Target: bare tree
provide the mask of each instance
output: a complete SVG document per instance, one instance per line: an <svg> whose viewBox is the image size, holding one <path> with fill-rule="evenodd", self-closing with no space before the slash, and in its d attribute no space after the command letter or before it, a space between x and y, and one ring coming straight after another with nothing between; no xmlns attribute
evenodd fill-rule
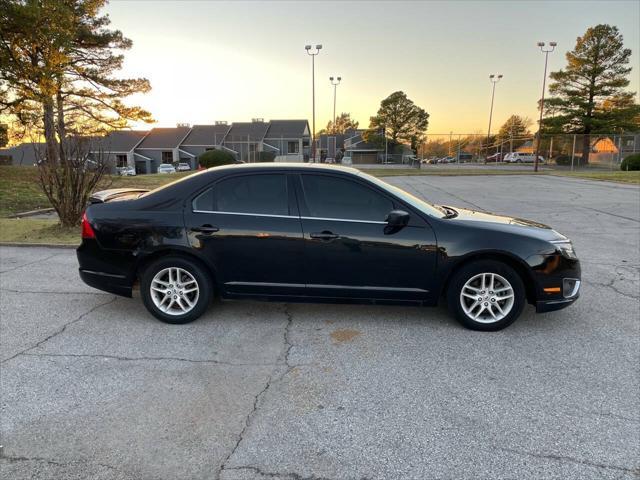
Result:
<svg viewBox="0 0 640 480"><path fill-rule="evenodd" d="M71 226L76 224L87 204L90 196L97 186L110 166L107 161L107 157L95 139L90 137L69 137L61 144L61 148L64 152L64 161L58 162L47 161L46 148L36 148L36 156L38 163L39 183L52 206L58 214L62 225Z"/></svg>

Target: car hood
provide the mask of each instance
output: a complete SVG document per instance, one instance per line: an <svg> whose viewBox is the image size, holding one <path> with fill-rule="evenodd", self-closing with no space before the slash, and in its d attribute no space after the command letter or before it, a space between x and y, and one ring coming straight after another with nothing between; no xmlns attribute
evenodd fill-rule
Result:
<svg viewBox="0 0 640 480"><path fill-rule="evenodd" d="M446 220L450 222L463 224L469 224L478 227L507 232L521 234L548 241L566 240L567 238L546 225L535 221L514 217L495 214L488 212L474 210L456 207L451 207L459 214Z"/></svg>

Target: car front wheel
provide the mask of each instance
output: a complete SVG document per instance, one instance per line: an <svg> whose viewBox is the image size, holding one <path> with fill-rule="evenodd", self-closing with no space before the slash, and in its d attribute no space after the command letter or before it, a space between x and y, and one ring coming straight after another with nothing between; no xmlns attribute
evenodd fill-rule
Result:
<svg viewBox="0 0 640 480"><path fill-rule="evenodd" d="M196 262L186 258L172 256L157 260L145 268L141 276L140 286L142 299L145 306L150 313L163 322L174 324L183 324L196 320L205 312L210 302L212 293L212 282L209 273Z"/></svg>
<svg viewBox="0 0 640 480"><path fill-rule="evenodd" d="M485 260L471 263L465 266L455 273L449 285L447 296L449 308L459 322L464 326L470 329L484 331L495 331L507 327L517 319L523 310L526 301L524 285L519 275L510 266L497 261Z"/></svg>

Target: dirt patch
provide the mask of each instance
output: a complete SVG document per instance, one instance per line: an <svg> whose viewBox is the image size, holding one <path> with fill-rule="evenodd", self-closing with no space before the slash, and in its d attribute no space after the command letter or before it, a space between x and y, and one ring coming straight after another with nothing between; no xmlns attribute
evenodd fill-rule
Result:
<svg viewBox="0 0 640 480"><path fill-rule="evenodd" d="M352 341L353 339L361 334L361 332L357 330L351 329L338 329L331 332L330 336L335 343L343 343Z"/></svg>

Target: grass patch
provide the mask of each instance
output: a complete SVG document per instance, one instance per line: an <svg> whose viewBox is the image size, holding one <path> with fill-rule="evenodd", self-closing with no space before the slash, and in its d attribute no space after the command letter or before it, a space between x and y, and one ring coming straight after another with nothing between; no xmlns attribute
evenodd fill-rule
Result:
<svg viewBox="0 0 640 480"><path fill-rule="evenodd" d="M0 217L6 217L13 214L43 208L51 207L47 198L40 188L37 168L33 167L5 166L0 166ZM174 174L158 174L142 175L131 177L124 177L113 175L105 176L96 190L102 190L112 188L134 187L139 188L153 189L195 172L179 172Z"/></svg>
<svg viewBox="0 0 640 480"><path fill-rule="evenodd" d="M81 236L79 227L69 228L65 228L59 225L57 221L53 220L33 219L28 218L18 219L12 219L0 218L0 242L25 243L59 244L72 245L79 245Z"/></svg>
<svg viewBox="0 0 640 480"><path fill-rule="evenodd" d="M38 181L38 170L34 167L0 166L0 217L5 217L12 214L21 212L50 207L49 201L40 188Z"/></svg>
<svg viewBox="0 0 640 480"><path fill-rule="evenodd" d="M602 181L609 181L632 184L640 184L640 171L605 171L587 170L570 172L572 171L560 171L556 170L548 173L552 175L563 176L593 180Z"/></svg>

